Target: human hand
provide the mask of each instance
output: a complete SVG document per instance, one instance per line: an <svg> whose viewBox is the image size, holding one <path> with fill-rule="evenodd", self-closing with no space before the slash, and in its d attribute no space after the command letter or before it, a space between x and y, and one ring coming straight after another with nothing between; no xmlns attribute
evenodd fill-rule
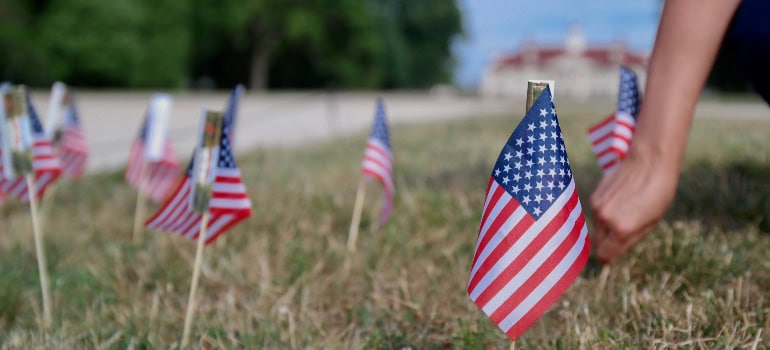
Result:
<svg viewBox="0 0 770 350"><path fill-rule="evenodd" d="M663 216L673 199L678 179L678 167L666 161L658 161L651 152L640 150L641 147L632 147L631 151L613 172L603 178L592 195L590 201L594 216L594 240L598 259L605 263L612 263L622 255L656 226Z"/></svg>

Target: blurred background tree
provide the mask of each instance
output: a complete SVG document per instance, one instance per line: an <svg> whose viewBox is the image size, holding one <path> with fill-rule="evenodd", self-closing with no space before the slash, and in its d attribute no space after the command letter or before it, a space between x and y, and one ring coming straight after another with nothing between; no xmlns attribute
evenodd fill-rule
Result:
<svg viewBox="0 0 770 350"><path fill-rule="evenodd" d="M201 88L228 87L244 81L253 89L274 88L319 88L333 86L344 88L421 88L450 81L454 62L451 50L452 41L463 34L463 20L456 0L251 0L163 0L0 0L0 79L45 86L58 79L74 85L97 87L184 87Z"/></svg>

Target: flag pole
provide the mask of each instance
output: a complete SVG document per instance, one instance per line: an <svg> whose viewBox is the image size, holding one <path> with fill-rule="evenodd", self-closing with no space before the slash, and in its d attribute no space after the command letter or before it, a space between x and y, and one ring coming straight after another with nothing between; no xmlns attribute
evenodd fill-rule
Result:
<svg viewBox="0 0 770 350"><path fill-rule="evenodd" d="M515 346L516 342L514 339L509 347L509 350L515 350Z"/></svg>
<svg viewBox="0 0 770 350"><path fill-rule="evenodd" d="M140 181L138 189L137 200L135 210L135 217L132 236L135 243L141 242L143 235L143 224L146 208L146 201L143 189L147 186L147 178L146 174L148 165L146 161L143 160L140 170Z"/></svg>
<svg viewBox="0 0 770 350"><path fill-rule="evenodd" d="M601 272L600 273L598 284L598 291L597 296L601 296L603 293L606 286L606 285L610 271L610 266L609 264L605 264L602 268Z"/></svg>
<svg viewBox="0 0 770 350"><path fill-rule="evenodd" d="M59 187L59 181L50 184L46 192L48 194L42 198L40 205L40 215L42 223L42 227L45 228L45 226L48 222L47 221L49 218L51 209Z"/></svg>
<svg viewBox="0 0 770 350"><path fill-rule="evenodd" d="M51 302L47 266L42 233L40 229L37 212L37 203L35 183L32 174L27 174L26 178L30 203L30 208L32 220L34 237L42 295L43 303L43 329L49 328L52 322L52 317Z"/></svg>
<svg viewBox="0 0 770 350"><path fill-rule="evenodd" d="M355 254L356 248L356 244L361 216L366 192L365 180L363 176L361 176L358 187L354 207L349 234L347 245L348 251Z"/></svg>
<svg viewBox="0 0 770 350"><path fill-rule="evenodd" d="M187 308L184 325L183 335L181 345L181 350L187 347L189 343L189 338L194 312L196 290L197 290L202 262L203 251L209 218L208 212L202 215L200 231L198 237L196 255L193 270L193 274Z"/></svg>

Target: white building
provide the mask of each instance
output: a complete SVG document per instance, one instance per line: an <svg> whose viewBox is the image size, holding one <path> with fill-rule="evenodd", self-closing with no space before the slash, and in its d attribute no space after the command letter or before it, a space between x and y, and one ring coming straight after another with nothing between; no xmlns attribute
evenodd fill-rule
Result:
<svg viewBox="0 0 770 350"><path fill-rule="evenodd" d="M555 80L555 96L577 99L584 99L595 97L617 96L619 84L619 66L624 65L635 71L639 78L640 88L645 85L647 57L630 51L622 43L606 46L588 46L580 28L571 29L563 47L546 47L529 43L522 46L518 51L508 54L498 55L485 70L480 87L481 94L485 96L522 98L526 96L527 81L532 79Z"/></svg>

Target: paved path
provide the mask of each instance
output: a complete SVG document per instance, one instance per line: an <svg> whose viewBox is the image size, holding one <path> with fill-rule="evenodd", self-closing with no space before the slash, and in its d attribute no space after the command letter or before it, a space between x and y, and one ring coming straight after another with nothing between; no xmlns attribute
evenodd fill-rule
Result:
<svg viewBox="0 0 770 350"><path fill-rule="evenodd" d="M245 94L240 104L237 129L236 150L243 151L260 147L283 147L324 140L334 137L361 131L370 127L378 94L370 93L344 93L332 95L321 92L298 92L294 93ZM78 97L78 107L91 152L88 168L89 172L117 169L125 165L129 149L144 115L151 93L131 92L122 93L110 92L79 92ZM490 100L473 97L438 95L423 93L391 93L382 95L385 100L389 120L394 123L422 122L460 118L483 115L496 115L508 113L515 109L505 100ZM223 109L228 95L223 93L185 93L173 94L173 104L169 135L180 157L186 161L194 143L202 108ZM48 106L48 92L33 91L33 99L37 110L42 114L46 113Z"/></svg>
<svg viewBox="0 0 770 350"><path fill-rule="evenodd" d="M757 99L756 101L746 101L722 102L713 100L700 102L695 112L696 118L711 119L749 120L757 120L770 122L770 107L761 100Z"/></svg>

